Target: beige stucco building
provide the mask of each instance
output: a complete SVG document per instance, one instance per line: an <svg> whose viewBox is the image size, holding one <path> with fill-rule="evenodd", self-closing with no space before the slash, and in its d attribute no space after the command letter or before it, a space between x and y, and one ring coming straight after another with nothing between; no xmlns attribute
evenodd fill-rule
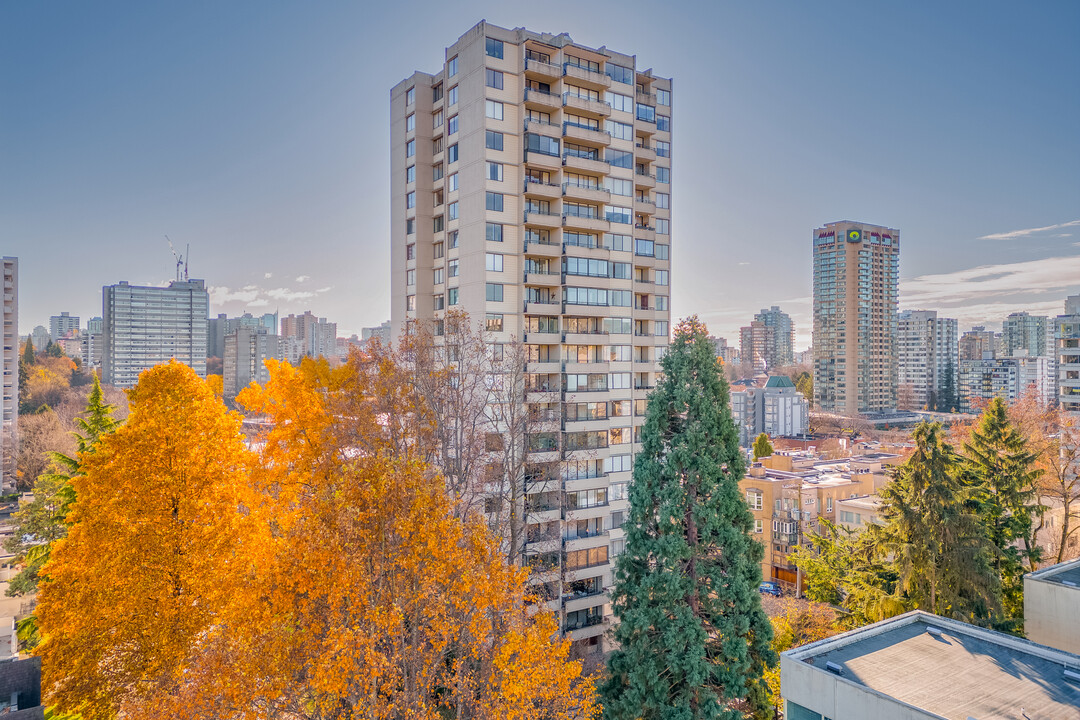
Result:
<svg viewBox="0 0 1080 720"><path fill-rule="evenodd" d="M844 500L871 494L888 482L887 466L898 456L884 454L856 456L837 461L824 460L812 453L800 451L780 451L753 464L739 484L754 517L754 534L766 549L762 565L763 579L793 584L797 581L797 570L791 560L790 553L796 547L809 545L809 534L817 532L821 517L837 523L839 504Z"/></svg>
<svg viewBox="0 0 1080 720"><path fill-rule="evenodd" d="M626 490L648 390L655 385L659 359L669 343L672 82L641 67L634 55L576 44L569 36L502 28L481 21L445 50L443 66L430 73L417 71L391 90L391 338L411 320L437 321L455 307L483 325L493 345L524 341L529 362L526 401L557 421L560 439L537 444L534 462L558 465L558 484L526 496L526 557L537 569L533 580L544 584L577 654L599 653L609 617L613 558L624 547L620 526L627 509Z"/></svg>
<svg viewBox="0 0 1080 720"><path fill-rule="evenodd" d="M1024 631L1029 640L1075 654L1080 654L1080 559L1047 567L1024 576Z"/></svg>

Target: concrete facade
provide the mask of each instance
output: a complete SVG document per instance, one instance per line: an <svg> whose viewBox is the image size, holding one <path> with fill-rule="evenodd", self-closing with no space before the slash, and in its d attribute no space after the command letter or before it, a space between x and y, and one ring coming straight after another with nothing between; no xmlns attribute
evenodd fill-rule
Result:
<svg viewBox="0 0 1080 720"><path fill-rule="evenodd" d="M896 410L897 360L896 352L900 235L897 229L849 221L839 221L813 230L814 405L816 410L851 417Z"/></svg>
<svg viewBox="0 0 1080 720"><path fill-rule="evenodd" d="M1080 420L1080 295L1068 297L1065 303L1065 314L1057 316L1054 321L1055 356L1057 376L1057 399L1062 410L1075 416Z"/></svg>
<svg viewBox="0 0 1080 720"><path fill-rule="evenodd" d="M898 364L898 410L934 410L947 411L958 407L959 370L957 320L949 318L939 318L935 310L907 310L898 314L897 352Z"/></svg>
<svg viewBox="0 0 1080 720"><path fill-rule="evenodd" d="M19 364L20 338L18 328L19 301L18 258L4 256L2 260L3 272L3 305L2 356L0 360L0 368L2 380L2 400L0 404L0 476L0 485L5 491L15 487L16 481L17 432L19 404Z"/></svg>
<svg viewBox="0 0 1080 720"><path fill-rule="evenodd" d="M62 338L67 337L70 333L79 331L81 327L80 316L72 316L66 311L57 316L50 316L50 336L54 343Z"/></svg>
<svg viewBox="0 0 1080 720"><path fill-rule="evenodd" d="M103 288L102 383L122 388L133 387L142 371L174 359L191 367L201 378L206 376L206 350L209 297L203 280L170 281L167 287L134 286L124 282Z"/></svg>
<svg viewBox="0 0 1080 720"><path fill-rule="evenodd" d="M748 326L740 327L740 356L744 362L750 365L755 372L762 372L773 367L775 363L777 348L776 327L766 325L763 321L755 320Z"/></svg>
<svg viewBox="0 0 1080 720"><path fill-rule="evenodd" d="M1028 640L1074 654L1080 654L1080 559L1044 568L1024 576L1024 630Z"/></svg>
<svg viewBox="0 0 1080 720"><path fill-rule="evenodd" d="M228 400L233 400L239 392L252 383L263 384L269 381L269 372L264 363L268 360L283 360L283 355L279 337L266 327L239 326L224 338L223 373L223 395Z"/></svg>
<svg viewBox="0 0 1080 720"><path fill-rule="evenodd" d="M995 397L1000 397L1010 403L1014 402L1030 392L1043 404L1049 403L1053 397L1052 360L1047 357L1007 357L960 362L959 384L960 398L960 411L966 413L980 412L981 404Z"/></svg>
<svg viewBox="0 0 1080 720"><path fill-rule="evenodd" d="M537 568L533 580L546 586L575 656L599 652L610 615L611 560L623 549L622 522L633 454L641 448L632 439L644 421L644 398L655 382L660 358L669 343L672 81L639 66L634 55L576 44L569 36L502 28L481 21L445 50L443 65L432 73L416 72L391 89L391 335L397 338L408 321L429 322L437 333L448 310L463 310L484 327L493 345L524 341L529 387L523 400L558 422L557 439L529 460L558 480L554 487L536 485L529 494L525 555ZM586 437L593 446L586 454L565 450ZM578 532L590 520L587 538Z"/></svg>
<svg viewBox="0 0 1080 720"><path fill-rule="evenodd" d="M772 357L767 359L770 367L782 367L794 363L794 325L789 315L781 310L777 305L767 309L763 309L754 316L754 321L761 322L766 326L774 328L774 349Z"/></svg>

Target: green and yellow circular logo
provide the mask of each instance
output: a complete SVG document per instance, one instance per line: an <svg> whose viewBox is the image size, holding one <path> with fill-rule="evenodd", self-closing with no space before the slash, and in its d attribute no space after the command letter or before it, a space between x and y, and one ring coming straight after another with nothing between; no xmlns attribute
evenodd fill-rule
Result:
<svg viewBox="0 0 1080 720"><path fill-rule="evenodd" d="M858 229L852 229L847 232L846 238L848 242L855 243L861 242L861 231Z"/></svg>

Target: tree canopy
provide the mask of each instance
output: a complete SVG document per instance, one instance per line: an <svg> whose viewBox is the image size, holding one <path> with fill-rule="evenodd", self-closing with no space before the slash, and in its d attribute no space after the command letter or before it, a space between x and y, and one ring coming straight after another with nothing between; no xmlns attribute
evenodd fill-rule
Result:
<svg viewBox="0 0 1080 720"><path fill-rule="evenodd" d="M613 607L619 622L613 633L619 645L609 659L609 677L603 688L605 717L616 720L676 718L737 718L748 700L760 711L767 704L761 673L776 660L770 647L771 627L760 605L762 546L751 537L753 519L737 484L745 471L737 431L730 415L728 387L721 374L704 326L693 317L681 323L662 362L663 377L649 397L642 450L635 460L624 554L617 559Z"/></svg>

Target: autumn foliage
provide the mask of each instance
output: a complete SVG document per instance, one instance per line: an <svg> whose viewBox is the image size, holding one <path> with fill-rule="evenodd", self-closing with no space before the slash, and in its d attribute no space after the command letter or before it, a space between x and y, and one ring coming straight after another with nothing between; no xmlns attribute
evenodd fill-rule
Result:
<svg viewBox="0 0 1080 720"><path fill-rule="evenodd" d="M586 718L595 714L592 684L581 678L581 664L567 661L568 642L557 640L555 619L530 607L524 570L507 565L486 525L476 518L456 518L442 485L409 444L409 424L394 425L380 409L389 397L404 397L392 368L355 356L340 369L306 359L301 367L272 363L269 384L242 392L238 402L266 419L268 429L250 451L241 442L239 415L228 413L212 389L185 367L173 364L146 371L132 395L132 414L124 427L104 442L80 482L71 531L46 567L40 618L47 701L88 718L280 718L297 719L512 718Z"/></svg>

